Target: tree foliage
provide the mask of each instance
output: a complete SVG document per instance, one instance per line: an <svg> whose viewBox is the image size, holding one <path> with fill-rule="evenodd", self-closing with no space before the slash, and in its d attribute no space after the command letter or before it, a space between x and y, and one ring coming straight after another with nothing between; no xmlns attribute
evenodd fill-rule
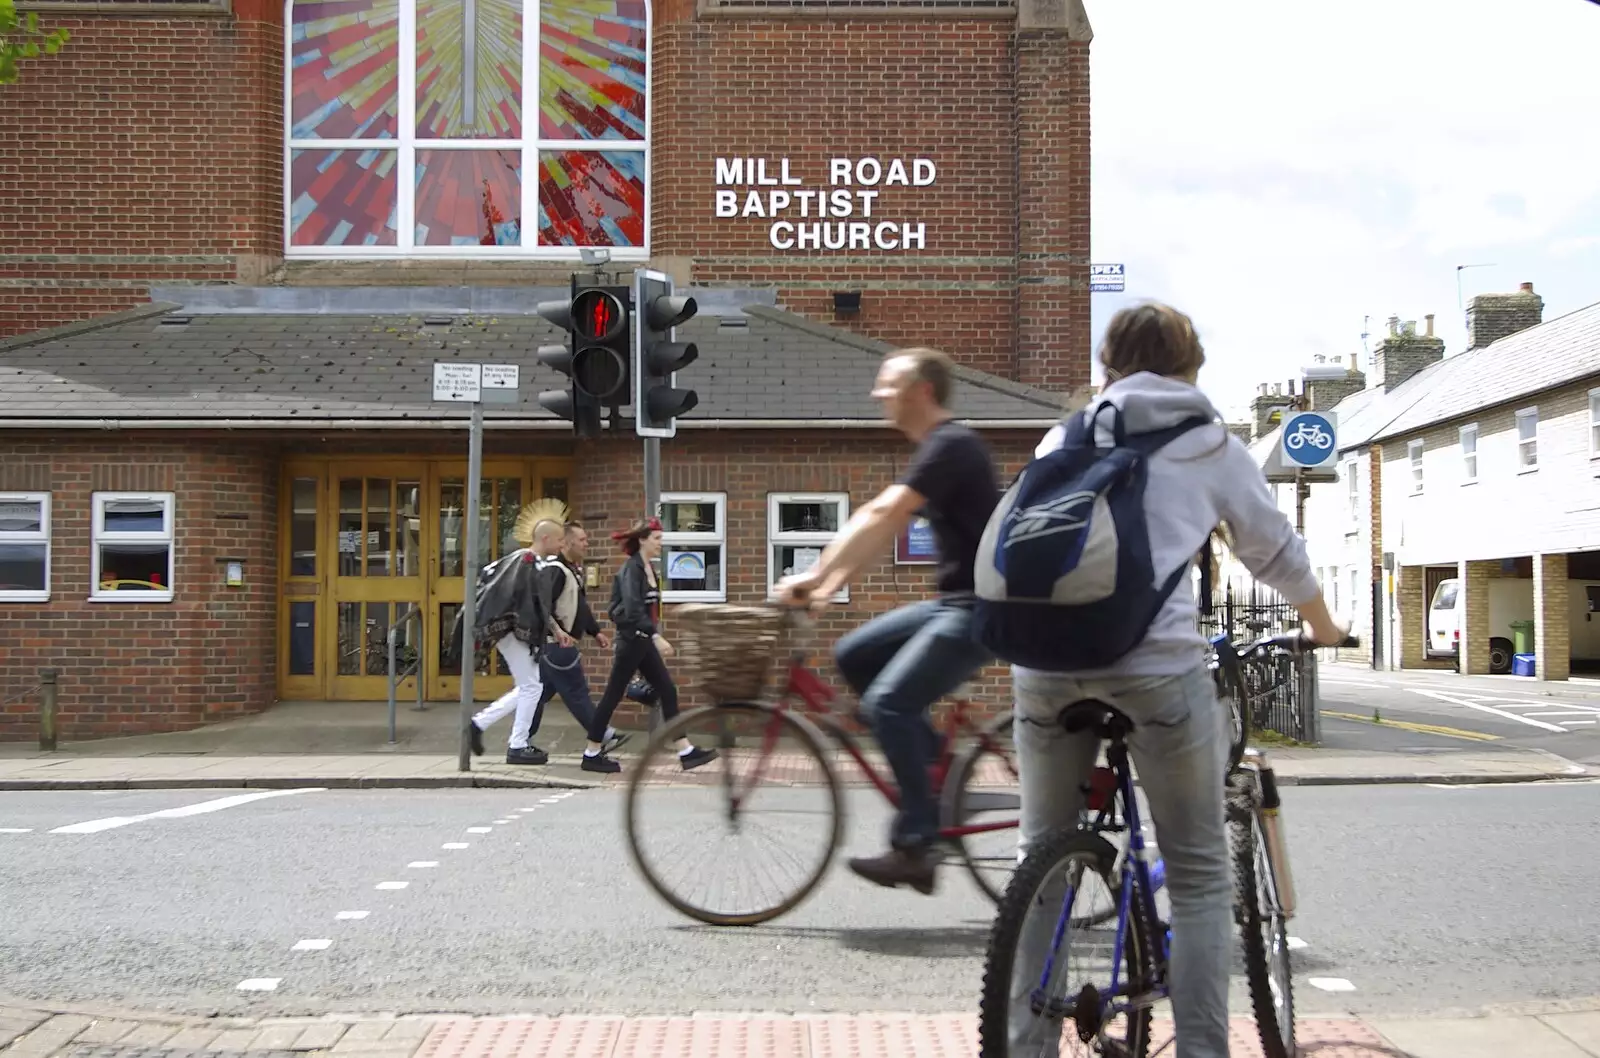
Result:
<svg viewBox="0 0 1600 1058"><path fill-rule="evenodd" d="M20 61L58 52L70 35L63 29L47 31L40 28L37 15L33 12L18 13L14 0L0 0L0 86L18 81Z"/></svg>

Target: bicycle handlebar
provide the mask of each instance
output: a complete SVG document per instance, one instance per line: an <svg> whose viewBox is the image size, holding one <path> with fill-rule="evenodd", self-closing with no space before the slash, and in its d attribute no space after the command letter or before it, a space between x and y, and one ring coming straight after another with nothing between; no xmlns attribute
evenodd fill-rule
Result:
<svg viewBox="0 0 1600 1058"><path fill-rule="evenodd" d="M1322 644L1313 640L1302 630L1295 631L1261 638L1238 651L1240 657L1246 657L1277 649L1293 654L1301 654L1307 651L1323 647L1346 648L1354 648L1360 645L1359 637L1349 634L1338 644Z"/></svg>

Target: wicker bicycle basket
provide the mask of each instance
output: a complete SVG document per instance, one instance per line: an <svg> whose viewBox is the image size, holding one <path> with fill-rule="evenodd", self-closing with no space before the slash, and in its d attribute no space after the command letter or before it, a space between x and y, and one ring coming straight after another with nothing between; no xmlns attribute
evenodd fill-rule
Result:
<svg viewBox="0 0 1600 1058"><path fill-rule="evenodd" d="M687 669L694 674L695 685L716 701L754 701L761 698L787 622L782 608L702 604L680 606L677 615L682 622L680 635L674 636Z"/></svg>

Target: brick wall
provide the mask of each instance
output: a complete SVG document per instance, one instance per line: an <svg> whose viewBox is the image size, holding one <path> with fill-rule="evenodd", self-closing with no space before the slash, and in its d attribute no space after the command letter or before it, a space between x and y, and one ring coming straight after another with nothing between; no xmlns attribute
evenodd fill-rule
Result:
<svg viewBox="0 0 1600 1058"><path fill-rule="evenodd" d="M1396 605L1399 634L1399 660L1401 669L1440 667L1429 662L1426 656L1426 620L1428 600L1426 593L1425 567L1407 566L1396 570Z"/></svg>
<svg viewBox="0 0 1600 1058"><path fill-rule="evenodd" d="M1458 564L1457 576L1460 580L1464 602L1459 604L1462 611L1459 669L1462 674L1487 674L1490 670L1489 592L1487 583L1493 576L1498 564L1479 561L1463 561Z"/></svg>
<svg viewBox="0 0 1600 1058"><path fill-rule="evenodd" d="M69 29L72 37L60 55L27 63L19 83L6 87L0 114L0 230L9 236L0 248L0 337L116 311L146 302L151 283L257 281L282 253L282 6L272 0L238 0L231 15L194 18L49 15L49 24Z"/></svg>
<svg viewBox="0 0 1600 1058"><path fill-rule="evenodd" d="M1088 383L1088 50L1060 33L1019 34L1015 21L890 18L696 18L689 0L672 0L655 8L652 201L655 253L690 259L694 282L740 286L774 284L785 306L887 341L937 344L971 366L1061 390ZM773 177L783 157L803 185L787 189L734 187L741 211L749 191L830 189L830 159L876 158L880 163L932 159L937 173L931 186L880 186L871 219L925 225L926 243L921 249L804 252L772 246L770 217L716 217L716 158L764 158ZM861 291L860 313L834 317L832 292Z"/></svg>
<svg viewBox="0 0 1600 1058"><path fill-rule="evenodd" d="M61 434L32 441L13 435L0 440L0 490L50 491L52 498L51 600L47 603L0 603L0 700L12 698L36 683L40 668L60 668L59 733L66 740L183 729L265 708L274 700L276 577L276 460L248 443L131 436L86 439ZM124 489L175 492L174 601L169 603L89 603L91 493ZM37 696L28 695L0 707L0 741L30 739L36 736ZM222 559L244 560L245 586L224 587Z"/></svg>
<svg viewBox="0 0 1600 1058"><path fill-rule="evenodd" d="M767 499L770 492L807 491L846 491L853 510L893 482L905 465L911 449L906 442L863 431L842 434L777 436L758 433L732 442L728 437L683 434L663 444L663 491L727 492L727 597L730 604L758 604L766 598ZM602 614L621 556L608 536L643 508L636 440L602 441L576 465L572 499L573 512L591 529L590 563L600 568L599 586L590 594ZM932 593L932 566L897 566L887 558L870 565L853 584L849 603L832 606L819 623L813 663L834 681L829 651L834 640L872 616ZM1037 430L989 436L1004 483L1025 464L1038 440ZM973 698L989 712L1009 706L1009 670L993 665L971 689ZM610 660L590 645L585 664L598 693ZM685 704L706 704L693 693L692 676L675 672L683 685ZM619 714L636 723L641 711L626 701ZM663 619L670 640L674 606L668 606Z"/></svg>
<svg viewBox="0 0 1600 1058"><path fill-rule="evenodd" d="M1534 584L1534 650L1536 657L1536 678L1543 680L1563 680L1569 677L1571 665L1570 593L1568 557L1564 554L1534 556L1532 568Z"/></svg>

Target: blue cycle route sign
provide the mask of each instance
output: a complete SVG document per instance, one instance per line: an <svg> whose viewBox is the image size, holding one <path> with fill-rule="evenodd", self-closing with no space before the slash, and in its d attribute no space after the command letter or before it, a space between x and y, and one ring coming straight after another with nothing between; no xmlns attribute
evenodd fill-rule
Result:
<svg viewBox="0 0 1600 1058"><path fill-rule="evenodd" d="M1337 452L1335 425L1330 416L1315 412L1297 412L1286 417L1283 422L1281 444L1285 457L1289 463L1309 468L1327 465L1335 461Z"/></svg>

